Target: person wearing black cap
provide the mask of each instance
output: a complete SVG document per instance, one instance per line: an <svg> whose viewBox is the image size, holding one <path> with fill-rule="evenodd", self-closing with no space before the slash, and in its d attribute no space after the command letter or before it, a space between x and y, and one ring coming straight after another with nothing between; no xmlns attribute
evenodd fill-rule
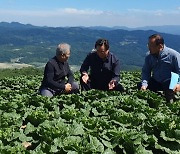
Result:
<svg viewBox="0 0 180 154"><path fill-rule="evenodd" d="M80 82L82 91L83 90L97 89L100 90L108 90L125 91L120 83L118 83L120 79L120 65L119 60L114 54L109 51L109 43L107 39L105 39L101 38L96 41L94 50L88 54L80 68L81 75ZM88 72L89 70L89 74Z"/></svg>

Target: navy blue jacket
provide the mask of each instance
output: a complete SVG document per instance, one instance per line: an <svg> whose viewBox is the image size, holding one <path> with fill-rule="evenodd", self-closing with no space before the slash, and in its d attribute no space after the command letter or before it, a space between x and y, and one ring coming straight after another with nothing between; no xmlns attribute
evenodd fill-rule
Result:
<svg viewBox="0 0 180 154"><path fill-rule="evenodd" d="M110 51L108 57L104 60L99 57L96 52L92 52L88 54L83 63L81 66L80 71L81 73L86 72L87 74L90 67L90 80L91 88L95 89L106 90L108 89L108 85L111 80L115 80L118 82L120 79L120 64L118 58L112 53Z"/></svg>
<svg viewBox="0 0 180 154"><path fill-rule="evenodd" d="M68 83L72 83L74 80L73 74L71 70L70 69L69 65L67 61L65 62L61 62L55 57L51 59L50 59L46 65L45 68L44 73L44 77L42 83L41 88L49 88L56 91L60 91L65 89L65 84ZM66 82L66 78L67 76L67 80Z"/></svg>

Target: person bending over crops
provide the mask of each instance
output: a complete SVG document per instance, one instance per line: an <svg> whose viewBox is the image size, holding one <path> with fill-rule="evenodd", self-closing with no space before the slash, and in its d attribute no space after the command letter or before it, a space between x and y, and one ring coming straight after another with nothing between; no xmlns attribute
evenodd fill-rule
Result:
<svg viewBox="0 0 180 154"><path fill-rule="evenodd" d="M148 55L146 56L144 65L142 69L142 82L139 88L139 89L144 90L148 89L155 92L160 91L164 91L165 97L168 103L169 102L173 102L174 98L174 93L180 91L180 82L178 82L175 86L173 90L169 89L170 82L171 78L171 71L180 75L180 53L172 49L165 46L163 37L158 34L154 34L149 37L148 45L149 51Z"/></svg>
<svg viewBox="0 0 180 154"><path fill-rule="evenodd" d="M97 89L100 90L112 90L123 91L123 89L122 85L118 83L120 79L120 67L119 60L114 54L109 51L109 43L107 39L98 39L95 44L95 49L91 52L88 54L80 68L81 75L80 82L82 91L83 90ZM88 72L89 68L90 70L89 75Z"/></svg>
<svg viewBox="0 0 180 154"><path fill-rule="evenodd" d="M66 43L62 43L58 45L56 51L56 56L49 60L46 65L45 68L44 72L44 76L41 87L40 88L40 94L44 96L47 96L51 97L55 95L62 94L73 93L77 93L79 90L79 85L75 82L74 81L74 77L72 71L71 71L68 63L68 59L70 56L70 45ZM66 79L67 77L67 81Z"/></svg>

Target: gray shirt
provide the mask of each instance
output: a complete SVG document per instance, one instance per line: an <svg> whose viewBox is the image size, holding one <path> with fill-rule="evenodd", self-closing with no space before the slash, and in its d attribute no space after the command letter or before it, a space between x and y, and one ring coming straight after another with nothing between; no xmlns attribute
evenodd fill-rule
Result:
<svg viewBox="0 0 180 154"><path fill-rule="evenodd" d="M164 44L164 49L160 52L158 56L150 54L150 53L146 56L144 65L142 69L142 86L148 86L148 80L149 80L151 76L158 82L162 83L171 78L171 72L172 72L176 73L180 75L180 53L172 49L167 47Z"/></svg>

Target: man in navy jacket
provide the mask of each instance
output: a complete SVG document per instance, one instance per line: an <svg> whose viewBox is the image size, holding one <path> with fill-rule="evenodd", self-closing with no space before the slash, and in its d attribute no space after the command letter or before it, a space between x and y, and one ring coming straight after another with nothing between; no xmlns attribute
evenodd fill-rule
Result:
<svg viewBox="0 0 180 154"><path fill-rule="evenodd" d="M79 87L78 85L74 80L73 74L69 66L68 61L67 61L70 55L70 45L66 43L63 43L59 44L56 50L56 56L49 60L45 67L44 74L44 76L41 87L40 88L40 94L44 96L48 96L51 97L55 95L66 93L75 93L79 91ZM67 81L66 79L67 77Z"/></svg>
<svg viewBox="0 0 180 154"><path fill-rule="evenodd" d="M95 44L95 50L88 54L80 68L81 76L81 77L80 81L82 90L96 89L101 90L112 90L123 91L123 89L122 85L118 83L120 79L120 67L119 60L113 53L109 52L109 43L107 39L98 39ZM88 73L88 71L90 68L90 73Z"/></svg>

